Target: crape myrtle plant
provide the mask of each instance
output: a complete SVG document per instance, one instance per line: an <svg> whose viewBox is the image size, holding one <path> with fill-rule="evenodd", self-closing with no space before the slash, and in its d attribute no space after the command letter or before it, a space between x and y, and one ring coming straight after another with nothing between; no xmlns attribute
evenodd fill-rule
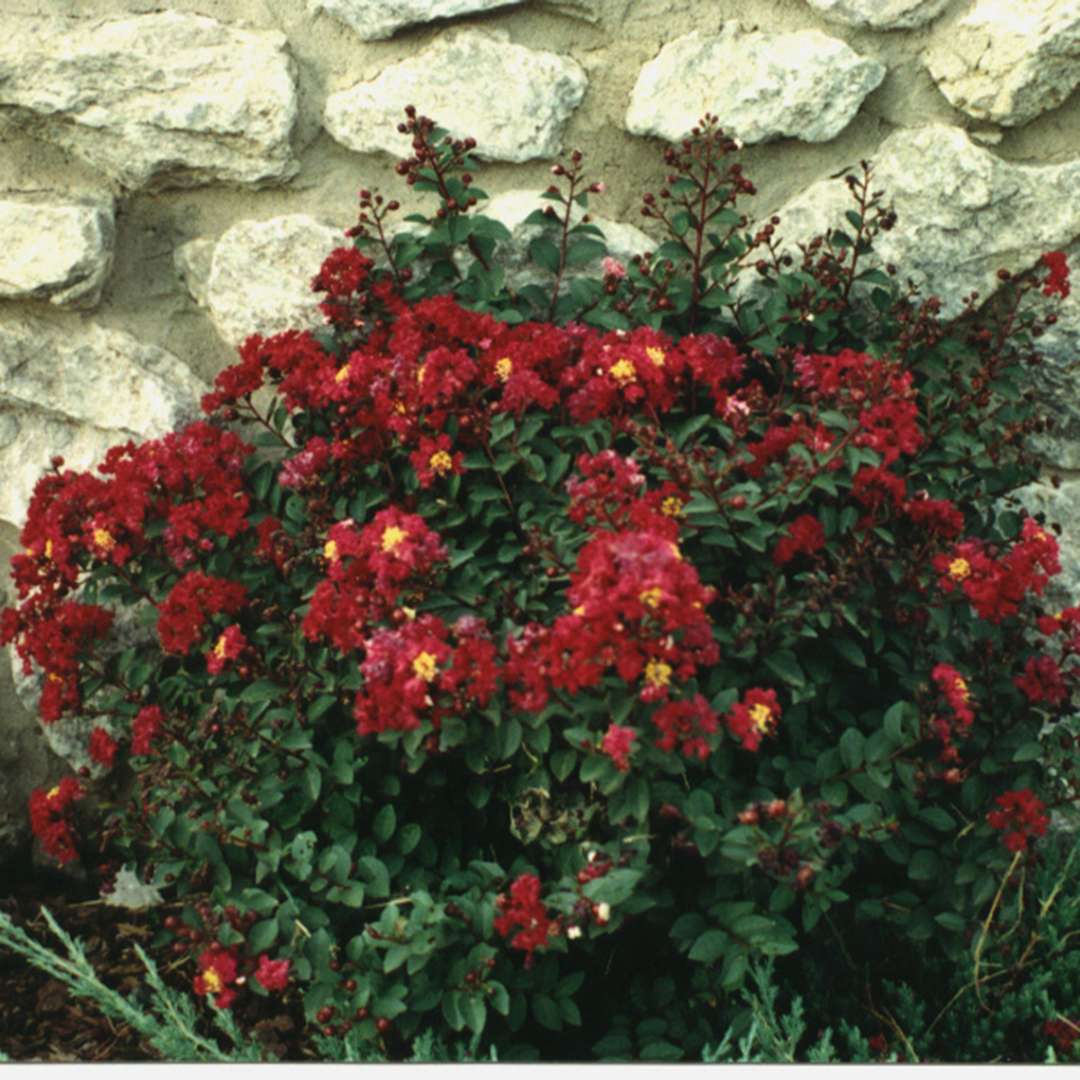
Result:
<svg viewBox="0 0 1080 1080"><path fill-rule="evenodd" d="M729 157L737 147L709 118L665 155L666 183L641 208L665 240L626 266L610 256L586 205L604 186L588 180L579 152L556 166L528 247L533 285L505 273L506 228L479 213L472 140L455 140L410 108L402 128L414 141L398 172L438 207L395 224L398 202L363 190L358 224L313 278L327 327L248 339L203 402L207 418L159 439L116 447L89 473L54 467L36 486L13 571L20 602L3 613L3 637L42 678L41 721L89 716L92 772L33 795L30 814L41 842L61 863L80 857L105 888L124 862L187 904L164 921L158 944L187 961L194 990L212 1006L260 1015L278 998L300 1004L319 1035L400 1055L422 1030L512 1056L692 1058L717 1037L752 960L843 952L853 971L886 948L968 954L999 889L1038 854L1051 809L1075 799L1073 756L1061 748L1080 648L1080 607L1049 610L1042 597L1060 564L1052 527L1018 511L1008 494L1038 474L1025 440L1044 427L1023 384L1041 325L1032 293L1067 294L1068 266L1050 252L1037 279L1009 280L981 310L973 293L954 325L939 319L940 302L865 264L875 236L895 223L862 164L844 226L784 253L773 220L754 229L737 204L755 188ZM76 804L92 785L110 810L103 828L81 834Z"/></svg>

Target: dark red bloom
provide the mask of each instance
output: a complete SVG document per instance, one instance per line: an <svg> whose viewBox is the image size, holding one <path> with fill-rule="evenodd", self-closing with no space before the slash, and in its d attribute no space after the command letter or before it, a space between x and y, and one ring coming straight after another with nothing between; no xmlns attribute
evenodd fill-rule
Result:
<svg viewBox="0 0 1080 1080"><path fill-rule="evenodd" d="M164 714L159 706L146 706L139 711L132 723L132 732L131 753L136 756L145 756L152 753L154 742L164 726Z"/></svg>
<svg viewBox="0 0 1080 1080"><path fill-rule="evenodd" d="M265 990L273 992L285 990L288 984L291 961L286 959L271 960L266 953L259 956L258 966L254 974L255 978Z"/></svg>
<svg viewBox="0 0 1080 1080"><path fill-rule="evenodd" d="M29 796L29 809L31 829L41 842L44 850L62 864L70 862L78 857L69 811L73 803L83 797L85 793L78 781L71 777L65 777L57 785L47 792L41 789L34 789Z"/></svg>
<svg viewBox="0 0 1080 1080"><path fill-rule="evenodd" d="M88 751L92 760L99 764L111 769L114 763L118 745L114 738L103 727L96 727L90 732Z"/></svg>
<svg viewBox="0 0 1080 1080"><path fill-rule="evenodd" d="M1070 296L1069 269L1065 252L1060 251L1054 251L1041 255L1040 263L1050 271L1042 290L1045 296L1057 295L1063 299Z"/></svg>
<svg viewBox="0 0 1080 1080"><path fill-rule="evenodd" d="M760 745L762 738L775 732L778 721L782 711L775 690L769 689L754 688L747 691L740 702L735 704L726 717L727 726L730 733L741 742L744 749L756 751Z"/></svg>
<svg viewBox="0 0 1080 1080"><path fill-rule="evenodd" d="M823 526L813 515L805 514L797 518L787 526L786 535L779 540L773 554L773 562L780 567L791 561L798 554L813 555L825 546L825 535Z"/></svg>
<svg viewBox="0 0 1080 1080"><path fill-rule="evenodd" d="M1004 830L1003 843L1008 850L1018 852L1026 850L1031 839L1045 835L1050 819L1045 812L1045 805L1028 789L1006 791L995 800L1000 809L987 813L987 820L992 828Z"/></svg>
<svg viewBox="0 0 1080 1080"><path fill-rule="evenodd" d="M198 961L200 970L193 980L193 989L196 994L202 996L212 996L216 1006L223 1009L230 1007L236 996L236 992L230 987L237 979L237 964L235 948L225 949L217 944L200 954Z"/></svg>
<svg viewBox="0 0 1080 1080"><path fill-rule="evenodd" d="M540 896L540 883L538 878L531 874L522 874L511 884L509 897L500 894L495 902L500 914L494 921L494 929L503 936L511 938L511 947L526 951L526 967L531 966L535 950L545 947L550 938L559 934L561 929L559 920L549 918Z"/></svg>
<svg viewBox="0 0 1080 1080"><path fill-rule="evenodd" d="M218 613L234 614L245 604L247 589L240 583L208 575L200 571L192 571L179 580L159 607L157 631L163 649L168 653L187 654L199 639L209 618Z"/></svg>
<svg viewBox="0 0 1080 1080"><path fill-rule="evenodd" d="M603 738L601 748L611 759L616 769L622 772L629 771L629 758L633 743L637 737L637 732L633 729L611 723Z"/></svg>

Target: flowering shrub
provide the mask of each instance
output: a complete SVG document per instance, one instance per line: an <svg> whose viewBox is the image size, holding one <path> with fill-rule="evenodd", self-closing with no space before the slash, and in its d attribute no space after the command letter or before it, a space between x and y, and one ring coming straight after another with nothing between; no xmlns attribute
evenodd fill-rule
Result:
<svg viewBox="0 0 1080 1080"><path fill-rule="evenodd" d="M580 154L559 166L528 252L551 286L514 284L494 256L507 230L477 214L470 149L409 112L415 156L398 167L414 190L437 195L437 213L392 234L386 221L398 205L363 191L355 245L332 253L314 280L328 328L249 339L203 403L209 418L161 439L114 448L94 473L55 469L38 483L13 569L21 603L3 614L3 638L44 675L40 717L94 716L90 753L103 789L121 791L124 760L134 791L82 850L105 878L125 859L192 902L183 920L166 923L164 941L193 960L193 989L221 1008L294 994L320 1032L399 1047L427 1027L482 1036L506 1056L583 1056L593 1040L544 1042L567 1025L605 1034L598 1053L661 1059L700 1054L752 959L814 949L820 917L862 928L872 951L916 942L956 955L1014 857L1032 857L1049 807L1074 797L1066 762L1052 781L1038 732L1064 717L1077 668L1079 608L1051 614L1041 603L1059 560L1050 527L1013 510L1007 494L1037 474L1024 438L1041 426L1022 383L1033 281L1007 284L989 310L943 327L936 298L921 299L858 262L893 219L863 177L852 176L849 226L805 245L798 262L777 247L775 220L753 233L735 203L753 190L711 119L666 157L668 181L642 209L671 238L628 267L607 256L600 229L578 214L603 186L585 181ZM34 800L34 830L60 860L76 855L66 810L82 790L75 785ZM1067 293L1067 267L1052 253L1045 292ZM142 633L124 648L108 643L120 613ZM597 277L578 269L604 257Z"/></svg>

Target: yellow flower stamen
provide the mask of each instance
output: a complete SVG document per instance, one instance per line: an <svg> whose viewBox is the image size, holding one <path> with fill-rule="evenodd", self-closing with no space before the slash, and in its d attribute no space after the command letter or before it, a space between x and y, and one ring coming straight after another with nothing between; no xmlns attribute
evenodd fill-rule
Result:
<svg viewBox="0 0 1080 1080"><path fill-rule="evenodd" d="M445 450L438 450L429 458L429 467L438 475L443 476L452 471L453 467L453 460L450 454Z"/></svg>
<svg viewBox="0 0 1080 1080"><path fill-rule="evenodd" d="M584 615L586 609L584 605L579 605L574 608L572 613L576 616L580 616Z"/></svg>
<svg viewBox="0 0 1080 1080"><path fill-rule="evenodd" d="M213 654L220 659L225 657L227 645L225 633L223 633L219 638L213 649Z"/></svg>
<svg viewBox="0 0 1080 1080"><path fill-rule="evenodd" d="M655 366L662 368L665 364L666 355L663 350L657 347L646 347L646 354Z"/></svg>
<svg viewBox="0 0 1080 1080"><path fill-rule="evenodd" d="M666 686L670 684L671 675L673 670L671 666L665 662L656 660L651 660L646 664L645 673L645 678L647 683L651 686Z"/></svg>
<svg viewBox="0 0 1080 1080"><path fill-rule="evenodd" d="M44 553L46 559L51 559L53 551L53 544L51 540L47 540L45 544Z"/></svg>
<svg viewBox="0 0 1080 1080"><path fill-rule="evenodd" d="M223 988L222 980L218 973L212 969L207 969L202 974L203 982L209 993L218 994Z"/></svg>
<svg viewBox="0 0 1080 1080"><path fill-rule="evenodd" d="M93 541L97 547L106 552L110 551L116 546L116 542L112 535L105 529L98 528L94 530L92 535Z"/></svg>
<svg viewBox="0 0 1080 1080"><path fill-rule="evenodd" d="M756 730L763 733L767 731L771 725L772 717L772 712L768 705L762 703L758 703L751 707L749 711L753 723Z"/></svg>
<svg viewBox="0 0 1080 1080"><path fill-rule="evenodd" d="M338 370L335 376L335 382L342 383L348 379L350 370L350 365L346 364Z"/></svg>
<svg viewBox="0 0 1080 1080"><path fill-rule="evenodd" d="M381 542L381 547L384 552L393 552L397 547L407 536L407 532L399 527L395 526L388 526L384 531Z"/></svg>
<svg viewBox="0 0 1080 1080"><path fill-rule="evenodd" d="M496 361L495 366L495 371L496 375L501 382L507 382L513 370L513 361L508 357L503 357Z"/></svg>
<svg viewBox="0 0 1080 1080"><path fill-rule="evenodd" d="M620 358L610 369L609 374L618 382L620 386L624 386L636 380L636 371L632 362L625 358Z"/></svg>
<svg viewBox="0 0 1080 1080"><path fill-rule="evenodd" d="M416 380L418 384L422 384L424 380L425 376L425 365L421 364L417 369L416 374Z"/></svg>
<svg viewBox="0 0 1080 1080"><path fill-rule="evenodd" d="M962 678L958 676L953 683L956 690L961 696L963 701L966 702L970 699L970 693L966 681Z"/></svg>
<svg viewBox="0 0 1080 1080"><path fill-rule="evenodd" d="M661 511L665 516L674 517L681 516L683 507L682 500L674 496L669 496L662 501L661 507Z"/></svg>
<svg viewBox="0 0 1080 1080"><path fill-rule="evenodd" d="M670 542L670 547L676 559L681 561L683 557L676 542Z"/></svg>
<svg viewBox="0 0 1080 1080"><path fill-rule="evenodd" d="M337 560L339 556L339 551L338 546L335 540L329 539L325 544L323 552L325 559L332 562Z"/></svg>
<svg viewBox="0 0 1080 1080"><path fill-rule="evenodd" d="M415 619L417 614L415 609L408 606L402 605L401 610L405 615L407 619L411 621Z"/></svg>
<svg viewBox="0 0 1080 1080"><path fill-rule="evenodd" d="M437 672L437 660L434 654L422 650L414 659L412 665L413 670L416 675L425 682L430 682L435 676Z"/></svg>
<svg viewBox="0 0 1080 1080"><path fill-rule="evenodd" d="M399 414L403 415L407 412L407 408L403 401L395 401L393 404L394 410Z"/></svg>
<svg viewBox="0 0 1080 1080"><path fill-rule="evenodd" d="M958 557L951 562L948 567L948 572L949 576L957 580L963 580L971 574L971 568L970 564L966 559Z"/></svg>
<svg viewBox="0 0 1080 1080"><path fill-rule="evenodd" d="M663 590L659 587L653 587L642 591L639 595L639 600L646 606L652 609L656 609L660 604L663 597Z"/></svg>
<svg viewBox="0 0 1080 1080"><path fill-rule="evenodd" d="M48 791L47 795L47 799L51 800L60 794L60 789L59 784Z"/></svg>

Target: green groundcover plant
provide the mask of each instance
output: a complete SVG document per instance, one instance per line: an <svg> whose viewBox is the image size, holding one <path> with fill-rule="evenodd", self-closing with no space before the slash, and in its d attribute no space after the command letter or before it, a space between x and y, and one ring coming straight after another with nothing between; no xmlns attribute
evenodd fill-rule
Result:
<svg viewBox="0 0 1080 1080"><path fill-rule="evenodd" d="M862 164L844 226L784 254L772 220L753 231L738 202L754 192L712 117L665 154L666 180L641 211L668 239L626 266L611 257L586 205L604 186L587 180L580 153L556 166L528 247L531 275L507 273L507 229L481 213L472 140L454 140L410 108L403 124L414 150L398 172L438 207L391 227L399 203L364 190L353 244L331 253L314 279L327 328L250 338L203 402L207 418L157 440L117 447L90 473L54 467L37 485L13 570L20 602L3 613L2 640L42 674L41 721L90 716L92 772L31 797L34 833L61 863L80 858L105 888L125 862L188 906L164 920L156 946L188 959L195 994L253 1017L275 997L300 1003L318 1036L402 1058L418 1036L468 1043L477 1057L697 1059L720 1040L751 965L846 956L857 971L927 952L967 964L1007 883L1038 861L1051 810L1076 798L1066 733L1080 641L1080 608L1051 609L1043 599L1060 562L1052 526L1019 511L1009 494L1038 475L1027 437L1044 429L1025 384L1041 325L1032 293L1068 294L1065 257L1048 252L1038 279L1003 280L992 302L944 325L938 301L865 264L875 236L895 223ZM87 781L105 803L106 823L89 836L77 827Z"/></svg>

